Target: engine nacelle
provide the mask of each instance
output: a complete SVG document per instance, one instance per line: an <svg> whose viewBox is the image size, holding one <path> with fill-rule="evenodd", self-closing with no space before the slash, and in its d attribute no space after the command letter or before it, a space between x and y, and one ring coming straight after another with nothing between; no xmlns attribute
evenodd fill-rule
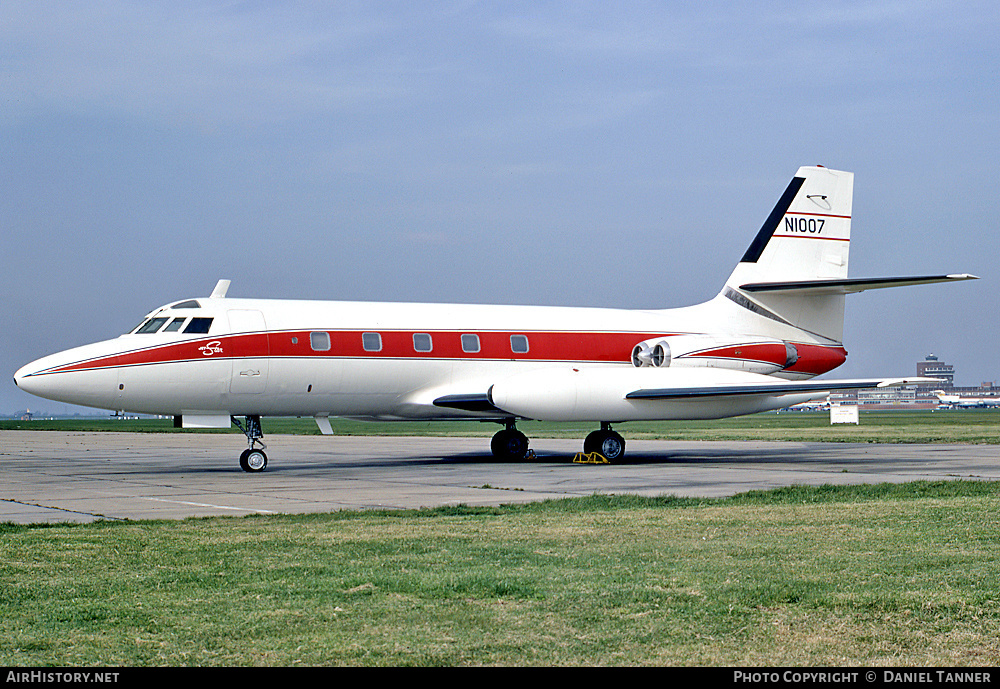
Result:
<svg viewBox="0 0 1000 689"><path fill-rule="evenodd" d="M639 343L633 349L631 359L635 367L650 367L684 366L722 368L765 374L769 374L794 366L799 357L796 346L788 341L765 338L751 338L735 336L681 335L664 338L656 338Z"/></svg>
<svg viewBox="0 0 1000 689"><path fill-rule="evenodd" d="M616 422L646 420L721 418L777 409L825 396L827 391L796 394L713 396L663 400L629 399L628 394L639 390L668 388L693 390L702 387L775 383L772 378L743 371L674 366L629 368L614 365L582 367L564 365L531 370L498 381L489 389L489 399L495 407L518 417L550 421Z"/></svg>
<svg viewBox="0 0 1000 689"><path fill-rule="evenodd" d="M642 367L647 366L660 367L669 366L672 358L672 352L669 343L665 338L658 341L648 341L640 343L633 348L632 355L632 362L635 367Z"/></svg>

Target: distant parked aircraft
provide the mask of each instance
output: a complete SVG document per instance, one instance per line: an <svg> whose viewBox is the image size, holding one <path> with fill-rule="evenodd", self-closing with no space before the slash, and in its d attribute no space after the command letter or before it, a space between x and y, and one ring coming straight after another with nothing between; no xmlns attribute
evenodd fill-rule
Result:
<svg viewBox="0 0 1000 689"><path fill-rule="evenodd" d="M980 408L1000 406L1000 398L990 397L965 397L954 394L948 394L942 390L935 390L934 393L939 399L939 406L950 407L978 407Z"/></svg>

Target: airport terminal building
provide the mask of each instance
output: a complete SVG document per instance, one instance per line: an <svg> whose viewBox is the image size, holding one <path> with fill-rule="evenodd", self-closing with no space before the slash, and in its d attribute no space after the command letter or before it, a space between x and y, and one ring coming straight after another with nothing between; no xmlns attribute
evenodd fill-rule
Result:
<svg viewBox="0 0 1000 689"><path fill-rule="evenodd" d="M989 381L974 387L956 387L954 383L955 369L953 365L945 363L932 353L916 364L916 375L923 377L930 377L942 379L940 384L925 384L916 386L831 393L830 404L857 404L861 410L886 409L934 409L945 406L934 391L944 391L949 396L956 396L961 400L996 399L1000 404L1000 387Z"/></svg>

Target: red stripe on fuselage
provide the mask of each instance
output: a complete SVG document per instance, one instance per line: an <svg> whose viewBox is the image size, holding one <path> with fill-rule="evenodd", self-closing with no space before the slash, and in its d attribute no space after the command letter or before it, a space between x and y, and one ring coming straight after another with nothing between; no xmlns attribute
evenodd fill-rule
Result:
<svg viewBox="0 0 1000 689"><path fill-rule="evenodd" d="M669 337L677 333L493 331L472 333L460 331L334 331L291 331L227 335L193 341L177 342L94 358L41 371L34 375L98 369L203 360L277 357L282 358L365 358L550 361L573 362L630 363L632 347L642 341L657 337ZM843 347L795 343L800 358L788 371L816 375L832 370L844 362L847 354ZM750 344L703 352L694 355L763 361L783 365L786 357L784 345ZM379 332L383 348L377 352L365 350L362 343L362 332ZM312 350L310 332L327 332L330 337L330 349L325 351ZM430 334L433 348L426 352L415 350L413 336L417 333ZM462 347L462 334L478 335L480 348L478 352L465 352ZM528 352L513 352L510 336L523 335L528 339Z"/></svg>
<svg viewBox="0 0 1000 689"><path fill-rule="evenodd" d="M682 354L679 358L724 358L738 360L753 361L773 364L781 367L785 365L788 354L784 344L769 343L749 344L731 346Z"/></svg>
<svg viewBox="0 0 1000 689"><path fill-rule="evenodd" d="M112 367L167 363L215 358L310 357L438 359L575 361L588 362L630 362L632 349L638 342L654 337L668 337L673 334L649 333L502 331L479 332L455 331L372 331L293 331L239 334L168 344L105 356L56 367L39 373L67 372ZM311 343L311 332L327 332L330 339L330 349L322 351L313 350ZM365 351L362 336L364 332L378 332L381 337L381 351ZM465 352L462 347L462 334L476 334L479 339L479 352ZM414 335L418 333L431 335L432 351L415 351ZM528 352L513 352L511 336L525 336L528 342Z"/></svg>
<svg viewBox="0 0 1000 689"><path fill-rule="evenodd" d="M38 372L34 375L117 367L167 363L214 358L239 358L268 356L268 333L252 333L246 334L232 335L160 345L96 358L73 363Z"/></svg>
<svg viewBox="0 0 1000 689"><path fill-rule="evenodd" d="M325 356L356 358L425 358L448 359L584 361L593 362L630 362L632 348L639 342L652 337L669 337L669 334L653 333L492 331L487 332L437 331L371 331L380 333L382 347L380 351L365 351L362 342L362 331L323 331L329 333L331 347L329 351L312 351L309 331L270 333L270 353L272 357ZM416 351L414 347L414 334L429 334L433 345L430 351ZM465 351L462 345L462 334L478 336L479 352ZM511 336L527 337L528 352L515 352L512 347Z"/></svg>

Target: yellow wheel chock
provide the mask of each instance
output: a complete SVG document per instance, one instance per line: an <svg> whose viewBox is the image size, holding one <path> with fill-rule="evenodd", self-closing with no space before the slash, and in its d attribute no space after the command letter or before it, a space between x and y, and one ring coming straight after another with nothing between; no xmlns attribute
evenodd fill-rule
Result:
<svg viewBox="0 0 1000 689"><path fill-rule="evenodd" d="M587 464L610 464L610 461L598 452L587 453L579 452L574 456L573 461L574 463Z"/></svg>

